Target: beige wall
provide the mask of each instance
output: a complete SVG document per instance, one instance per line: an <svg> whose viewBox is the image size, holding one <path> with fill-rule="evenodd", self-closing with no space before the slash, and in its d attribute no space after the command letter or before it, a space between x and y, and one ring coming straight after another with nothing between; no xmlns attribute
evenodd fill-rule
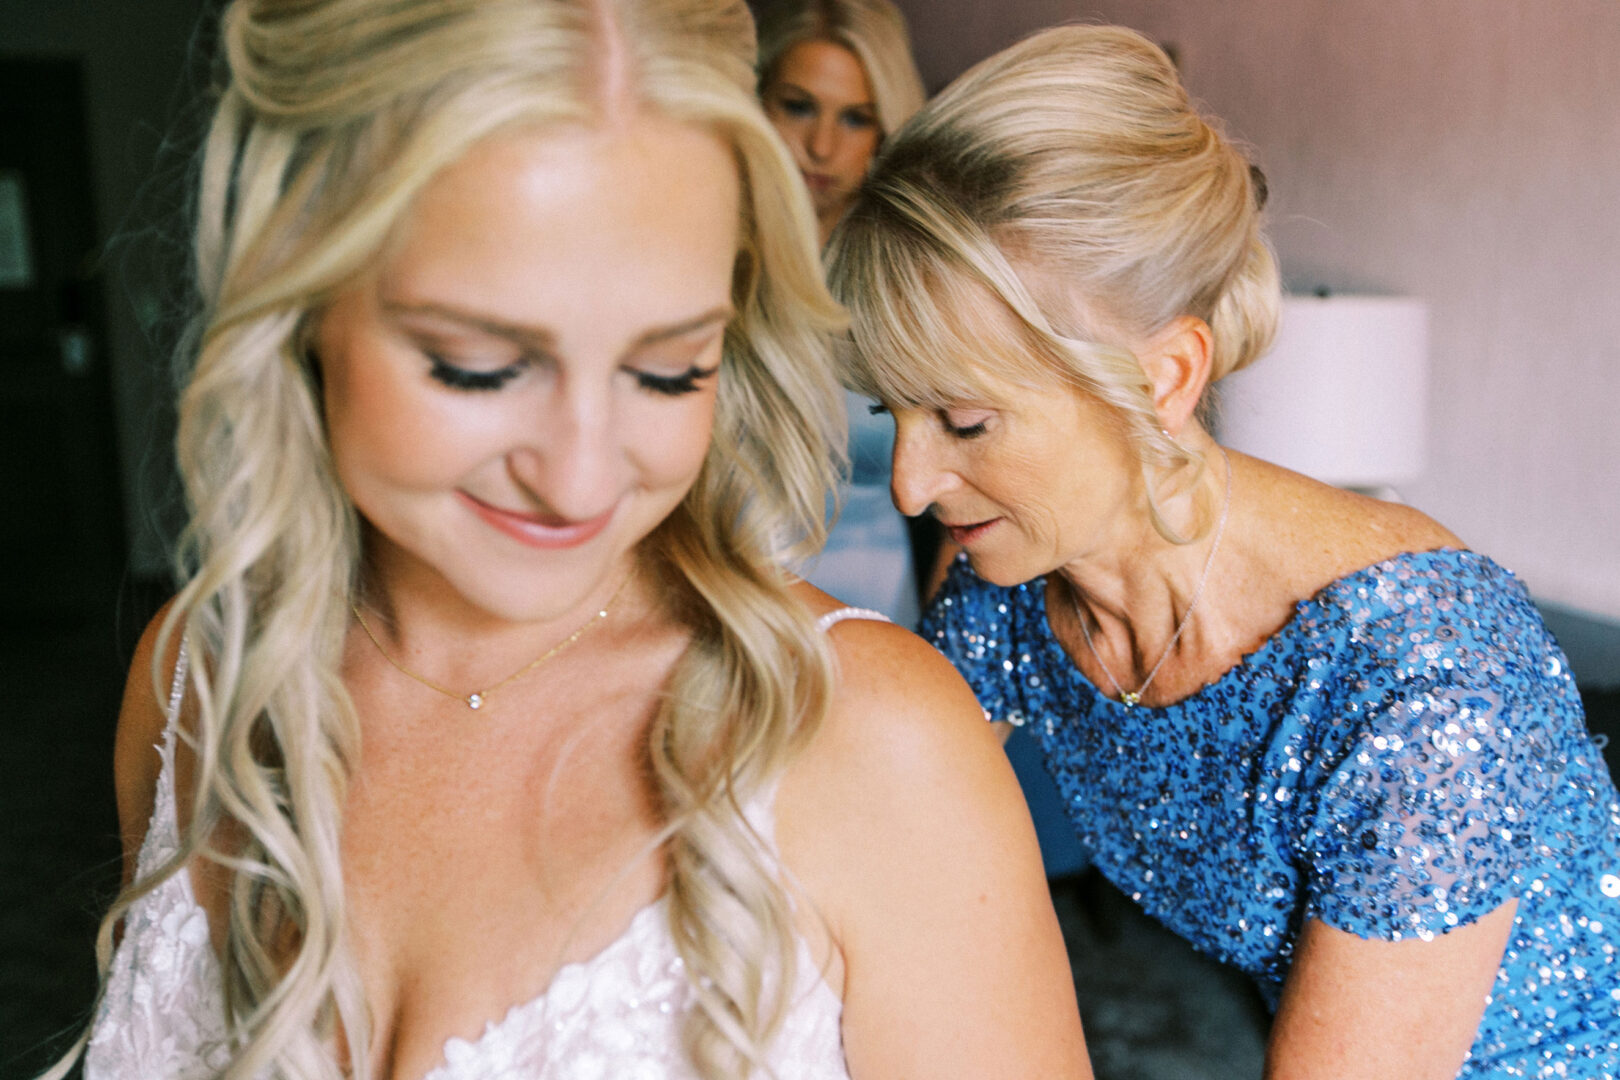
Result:
<svg viewBox="0 0 1620 1080"><path fill-rule="evenodd" d="M1431 426L1429 471L1404 494L1522 577L1539 598L1620 620L1620 4L1612 0L1051 0L899 0L912 22L925 78L934 89L978 58L1042 25L1079 18L1123 23L1178 48L1187 85L1254 150L1270 180L1273 233L1290 287L1419 295L1431 304Z"/></svg>

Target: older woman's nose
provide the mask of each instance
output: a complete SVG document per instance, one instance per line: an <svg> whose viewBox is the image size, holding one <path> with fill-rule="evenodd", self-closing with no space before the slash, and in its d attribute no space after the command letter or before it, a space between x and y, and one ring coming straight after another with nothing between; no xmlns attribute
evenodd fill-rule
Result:
<svg viewBox="0 0 1620 1080"><path fill-rule="evenodd" d="M956 477L939 459L938 448L926 435L922 425L909 417L896 415L896 430L890 487L892 500L901 513L908 516L918 516L956 484Z"/></svg>

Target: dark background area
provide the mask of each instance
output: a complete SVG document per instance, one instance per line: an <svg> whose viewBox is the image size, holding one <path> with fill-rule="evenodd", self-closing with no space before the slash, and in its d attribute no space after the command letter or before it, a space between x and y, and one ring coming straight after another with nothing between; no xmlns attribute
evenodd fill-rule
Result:
<svg viewBox="0 0 1620 1080"><path fill-rule="evenodd" d="M192 37L204 0L0 0L0 125L0 173L36 171L49 181L28 183L33 286L0 286L0 467L11 480L0 543L0 684L8 688L0 755L0 1078L30 1077L67 1047L83 1027L95 990L93 932L119 881L118 844L111 781L112 732L129 656L140 630L169 592L164 552L177 520L170 465L169 354L181 326L186 160L199 125L192 99L207 80ZM1242 980L1195 957L1094 876L1075 875L1052 793L1025 743L1010 746L1042 830L1098 1076L1107 1080L1257 1076L1264 1017ZM1549 623L1569 650L1594 731L1620 739L1620 627L1573 612L1548 608ZM1607 749L1612 770L1619 744Z"/></svg>

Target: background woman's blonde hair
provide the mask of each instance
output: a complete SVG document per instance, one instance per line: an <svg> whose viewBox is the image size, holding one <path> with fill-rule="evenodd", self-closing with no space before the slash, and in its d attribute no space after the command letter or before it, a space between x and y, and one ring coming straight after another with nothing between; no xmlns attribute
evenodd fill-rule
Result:
<svg viewBox="0 0 1620 1080"><path fill-rule="evenodd" d="M759 83L762 90L774 76L777 65L788 50L803 41L826 41L846 47L859 59L872 87L879 125L884 136L898 130L925 102L924 88L914 60L904 15L888 0L778 0L762 10L759 31Z"/></svg>
<svg viewBox="0 0 1620 1080"><path fill-rule="evenodd" d="M189 653L197 772L194 811L179 854L118 897L97 943L105 979L114 926L130 905L199 854L227 868L233 880L223 962L233 1078L369 1075L369 1016L347 947L339 839L345 794L362 752L357 717L338 671L360 552L360 526L327 455L318 369L307 348L324 302L373 261L422 187L479 141L515 125L597 124L637 108L707 128L731 146L743 181L742 227L712 446L694 489L642 548L694 634L649 734L649 752L666 822L670 926L696 997L685 1028L688 1052L703 1077L747 1076L758 1066L793 989L795 936L777 868L739 809L764 790L825 713L831 686L830 653L772 557L784 534L817 544L843 438L843 409L825 346L843 317L822 284L813 218L795 168L755 103L753 23L741 0L236 0L221 20L227 73L202 159L195 257L201 308L180 409L179 460L192 516L178 567L184 584L159 640L181 633ZM226 853L210 841L227 821L247 840ZM332 1056L339 1024L350 1056L347 1071ZM168 671L153 671L154 692L165 701Z"/></svg>
<svg viewBox="0 0 1620 1080"><path fill-rule="evenodd" d="M853 345L847 377L858 390L893 403L939 407L985 394L975 369L992 366L1005 376L1038 380L1053 373L1113 407L1138 450L1148 479L1150 513L1163 536L1182 541L1158 513L1161 479L1190 486L1205 468L1202 456L1163 433L1154 408L1150 381L1123 341L1153 333L1184 314L1207 321L1213 333L1212 382L1254 361L1274 336L1279 293L1276 263L1261 228L1262 180L1243 155L1194 107L1163 50L1125 27L1075 25L1045 30L978 64L941 93L885 144L865 186L832 238L828 258L834 291L851 310Z"/></svg>

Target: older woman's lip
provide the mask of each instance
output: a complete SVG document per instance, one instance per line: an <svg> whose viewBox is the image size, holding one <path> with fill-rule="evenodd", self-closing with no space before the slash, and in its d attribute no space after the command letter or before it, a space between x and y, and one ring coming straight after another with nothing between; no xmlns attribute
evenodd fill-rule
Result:
<svg viewBox="0 0 1620 1080"><path fill-rule="evenodd" d="M528 546L543 549L563 549L578 546L592 539L608 525L617 506L592 519L576 520L530 511L514 511L491 505L463 491L457 491L458 497L481 519L499 531Z"/></svg>
<svg viewBox="0 0 1620 1080"><path fill-rule="evenodd" d="M957 525L945 524L946 529L952 541L959 546L966 546L972 542L983 537L988 530L998 522L1000 518L993 518L975 523L968 523Z"/></svg>

